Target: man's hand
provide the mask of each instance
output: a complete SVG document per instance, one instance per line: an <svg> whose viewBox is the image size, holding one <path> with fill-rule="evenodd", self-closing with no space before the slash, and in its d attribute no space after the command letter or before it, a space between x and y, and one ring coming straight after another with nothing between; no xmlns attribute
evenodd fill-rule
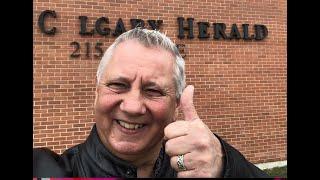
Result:
<svg viewBox="0 0 320 180"><path fill-rule="evenodd" d="M223 165L223 155L222 148L220 142L217 138L204 123L199 117L197 113L193 104L193 99L194 87L190 85L185 88L181 97L181 108L183 112L184 116L184 121L176 121L168 125L164 130L165 138L167 141L165 145L165 149L167 154L171 157L171 165L178 173L178 177L219 177L222 175ZM184 171L179 169L177 163L178 155L184 155L184 163L186 170Z"/></svg>

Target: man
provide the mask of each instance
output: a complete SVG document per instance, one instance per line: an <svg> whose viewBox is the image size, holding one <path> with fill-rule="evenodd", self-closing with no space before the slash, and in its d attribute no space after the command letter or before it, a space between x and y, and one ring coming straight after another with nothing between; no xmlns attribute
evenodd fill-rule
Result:
<svg viewBox="0 0 320 180"><path fill-rule="evenodd" d="M134 177L268 177L265 173L246 160L240 153L210 131L200 118L193 104L193 97L194 87L190 85L185 88L185 77L184 62L175 45L169 38L157 31L136 28L119 36L106 52L101 61L97 73L97 82L95 104L95 123L89 136L85 142L67 150L60 156L45 148L34 149L34 177L41 177ZM184 114L184 120L177 120L176 116L179 106Z"/></svg>

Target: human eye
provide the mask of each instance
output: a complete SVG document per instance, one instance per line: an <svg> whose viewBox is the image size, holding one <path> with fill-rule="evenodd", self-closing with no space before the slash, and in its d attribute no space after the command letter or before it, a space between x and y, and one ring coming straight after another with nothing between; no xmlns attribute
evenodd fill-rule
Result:
<svg viewBox="0 0 320 180"><path fill-rule="evenodd" d="M117 92L121 92L122 91L127 90L128 86L126 83L122 82L108 82L110 83L106 83L106 86L112 90Z"/></svg>
<svg viewBox="0 0 320 180"><path fill-rule="evenodd" d="M165 95L165 94L162 90L155 88L145 88L144 93L145 91L145 94L149 97L160 97Z"/></svg>

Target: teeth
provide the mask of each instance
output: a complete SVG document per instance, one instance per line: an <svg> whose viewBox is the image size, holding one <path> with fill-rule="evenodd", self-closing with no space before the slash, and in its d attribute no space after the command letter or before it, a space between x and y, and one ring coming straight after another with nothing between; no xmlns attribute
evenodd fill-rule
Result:
<svg viewBox="0 0 320 180"><path fill-rule="evenodd" d="M118 120L118 123L123 127L127 129L136 129L140 128L144 126L143 124L135 124L127 123L123 121Z"/></svg>

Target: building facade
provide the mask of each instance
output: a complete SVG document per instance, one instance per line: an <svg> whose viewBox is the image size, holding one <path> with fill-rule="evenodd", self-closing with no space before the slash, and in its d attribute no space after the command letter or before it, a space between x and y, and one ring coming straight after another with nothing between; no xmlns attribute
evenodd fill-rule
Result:
<svg viewBox="0 0 320 180"><path fill-rule="evenodd" d="M287 24L287 5L285 0L242 0L238 1L226 0L157 0L152 1L146 0L112 0L104 1L82 0L34 0L33 7L33 141L34 148L46 146L59 153L72 146L84 141L88 135L94 122L95 75L97 67L103 53L118 35L138 25L150 29L156 29L168 35L177 45L186 62L187 83L195 86L194 103L199 115L212 131L219 135L236 148L249 160L255 163L282 161L287 159Z"/></svg>

